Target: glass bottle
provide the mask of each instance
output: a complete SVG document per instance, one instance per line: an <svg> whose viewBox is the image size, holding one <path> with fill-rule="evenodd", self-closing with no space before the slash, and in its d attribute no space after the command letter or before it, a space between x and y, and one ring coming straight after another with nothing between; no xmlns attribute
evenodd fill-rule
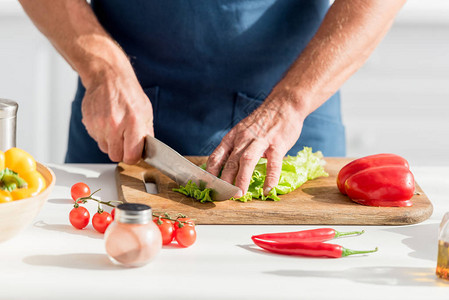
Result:
<svg viewBox="0 0 449 300"><path fill-rule="evenodd" d="M152 220L152 212L151 207L143 204L131 203L125 203L116 207L115 218L114 222L108 227L105 233L105 247L109 258L113 263L129 267L137 267L142 266L150 262L158 253L162 246L162 239L160 231L156 224Z"/></svg>
<svg viewBox="0 0 449 300"><path fill-rule="evenodd" d="M439 227L438 242L438 255L437 262L436 275L442 279L449 280L449 211L444 216L441 222Z"/></svg>

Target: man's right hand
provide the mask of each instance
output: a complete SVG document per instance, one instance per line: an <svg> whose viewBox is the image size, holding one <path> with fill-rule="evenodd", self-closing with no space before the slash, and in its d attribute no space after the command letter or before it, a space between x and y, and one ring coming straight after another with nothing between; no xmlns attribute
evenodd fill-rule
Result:
<svg viewBox="0 0 449 300"><path fill-rule="evenodd" d="M144 144L144 137L149 134L153 136L153 116L151 103L143 91L137 79L133 69L126 55L119 45L103 28L94 14L90 5L84 0L42 0L38 1L30 0L19 0L23 7L38 28L50 41L72 67L80 76L86 91L82 104L82 121L91 137L98 143L100 149L109 155L111 160L117 162L122 161L129 164L137 163L141 156Z"/></svg>
<svg viewBox="0 0 449 300"><path fill-rule="evenodd" d="M134 164L138 162L141 157L144 145L144 139L147 134L154 135L153 128L153 115L151 103L138 82L132 70L130 74L122 73L112 76L103 74L94 80L86 87L86 91L82 103L82 113L83 117L82 121L91 137L97 142L99 147L103 152L108 154L110 159L115 162L123 161L128 164Z"/></svg>

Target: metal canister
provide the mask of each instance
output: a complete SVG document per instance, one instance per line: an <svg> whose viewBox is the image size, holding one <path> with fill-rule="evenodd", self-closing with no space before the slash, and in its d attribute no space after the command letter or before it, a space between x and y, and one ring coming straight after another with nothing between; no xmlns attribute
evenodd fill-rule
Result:
<svg viewBox="0 0 449 300"><path fill-rule="evenodd" d="M16 147L16 120L18 105L15 101L0 98L0 150L5 151L12 147Z"/></svg>

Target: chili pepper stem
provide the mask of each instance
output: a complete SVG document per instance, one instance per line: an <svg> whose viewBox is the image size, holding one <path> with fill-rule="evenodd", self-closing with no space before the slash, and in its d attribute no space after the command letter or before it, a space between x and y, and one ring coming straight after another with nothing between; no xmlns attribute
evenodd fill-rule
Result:
<svg viewBox="0 0 449 300"><path fill-rule="evenodd" d="M374 250L354 250L348 249L343 247L342 254L341 256L344 257L351 255L360 254L371 253L379 251L377 246Z"/></svg>
<svg viewBox="0 0 449 300"><path fill-rule="evenodd" d="M334 238L338 238L343 236L354 235L360 235L364 233L365 232L363 229L362 231L358 231L344 232L335 231L335 235Z"/></svg>

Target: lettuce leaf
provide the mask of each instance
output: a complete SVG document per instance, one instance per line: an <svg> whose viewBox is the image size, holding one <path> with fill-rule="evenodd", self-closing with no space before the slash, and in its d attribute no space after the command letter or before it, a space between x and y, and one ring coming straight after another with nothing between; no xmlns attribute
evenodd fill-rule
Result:
<svg viewBox="0 0 449 300"><path fill-rule="evenodd" d="M181 193L189 197L190 197L194 198L198 200L202 203L209 202L213 202L210 195L211 191L211 189L207 188L202 188L198 186L193 182L190 179L187 184L183 187L181 184L179 188L174 188L173 191Z"/></svg>
<svg viewBox="0 0 449 300"><path fill-rule="evenodd" d="M231 200L246 202L254 198L262 200L267 200L280 201L279 195L286 194L298 188L307 181L315 179L319 177L327 177L328 173L324 169L325 162L320 151L313 153L311 147L304 147L304 149L298 152L296 156L288 156L283 159L282 169L279 184L270 191L269 195L263 196L263 185L265 180L267 160L265 158L261 158L256 166L251 179L247 194L239 198L231 198ZM189 181L187 185L174 190L196 199L203 203L212 201L210 196L211 190L198 187L195 183ZM201 166L205 170L205 164Z"/></svg>

